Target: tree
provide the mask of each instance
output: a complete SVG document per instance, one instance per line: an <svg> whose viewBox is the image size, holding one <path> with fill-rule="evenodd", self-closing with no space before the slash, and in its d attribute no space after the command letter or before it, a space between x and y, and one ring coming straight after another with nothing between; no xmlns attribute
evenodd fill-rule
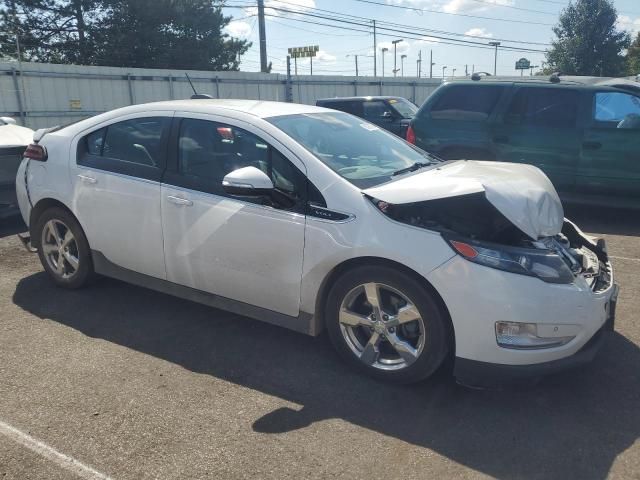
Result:
<svg viewBox="0 0 640 480"><path fill-rule="evenodd" d="M558 25L552 29L557 37L552 43L552 47L546 54L547 61L546 74L558 71L566 75L613 76L623 75L626 70L624 51L630 44L630 34L616 29L617 12L611 0L576 0L575 4L571 2L561 13Z"/></svg>
<svg viewBox="0 0 640 480"><path fill-rule="evenodd" d="M248 50L250 43L230 37L222 31L232 18L223 16L220 4L216 5L209 0L0 0L0 53L13 58L17 58L16 35L20 40L23 60L59 63L132 67L219 70L238 70L240 56Z"/></svg>
<svg viewBox="0 0 640 480"><path fill-rule="evenodd" d="M90 63L93 54L92 31L95 26L97 0L11 0L2 2L0 9L0 52L6 56L17 58L17 47L16 36L19 40L23 60L59 63Z"/></svg>
<svg viewBox="0 0 640 480"><path fill-rule="evenodd" d="M154 68L201 69L212 70L238 70L240 56L248 50L250 43L230 37L222 31L232 18L222 15L220 6L216 6L209 0L104 0L106 16L103 26L98 33L98 56L102 59L101 64L119 66Z"/></svg>
<svg viewBox="0 0 640 480"><path fill-rule="evenodd" d="M636 75L640 74L640 31L636 37L636 38L629 48L627 53L628 73L631 75Z"/></svg>

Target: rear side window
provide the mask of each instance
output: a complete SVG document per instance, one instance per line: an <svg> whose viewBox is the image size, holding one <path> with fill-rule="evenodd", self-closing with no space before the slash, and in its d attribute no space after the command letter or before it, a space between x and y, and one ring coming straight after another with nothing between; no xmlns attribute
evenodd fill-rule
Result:
<svg viewBox="0 0 640 480"><path fill-rule="evenodd" d="M578 114L579 93L577 91L557 88L521 88L515 94L507 110L505 118L505 123L557 128L575 128Z"/></svg>
<svg viewBox="0 0 640 480"><path fill-rule="evenodd" d="M638 126L633 128L640 128L640 98L626 93L618 92L600 92L595 95L594 119L599 122L623 123L617 128L624 128L628 125L638 124Z"/></svg>
<svg viewBox="0 0 640 480"><path fill-rule="evenodd" d="M166 161L166 134L170 121L168 117L145 117L118 122L88 134L78 143L78 164L116 173L154 180L159 180L165 167Z"/></svg>
<svg viewBox="0 0 640 480"><path fill-rule="evenodd" d="M361 101L330 101L332 102L327 102L321 105L323 107L341 111L347 113L357 116L362 117L363 115L363 109Z"/></svg>
<svg viewBox="0 0 640 480"><path fill-rule="evenodd" d="M379 120L384 116L385 112L390 112L390 108L383 101L373 100L371 101L363 102L363 107L364 113L363 117L368 120L374 121Z"/></svg>
<svg viewBox="0 0 640 480"><path fill-rule="evenodd" d="M482 121L488 119L495 107L505 87L499 86L477 86L455 85L444 89L443 93L439 97L430 109L432 119L475 121Z"/></svg>

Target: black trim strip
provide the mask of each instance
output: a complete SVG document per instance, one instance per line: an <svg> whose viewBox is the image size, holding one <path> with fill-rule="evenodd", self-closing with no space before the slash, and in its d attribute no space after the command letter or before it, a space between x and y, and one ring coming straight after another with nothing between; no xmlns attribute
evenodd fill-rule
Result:
<svg viewBox="0 0 640 480"><path fill-rule="evenodd" d="M92 250L92 258L95 271L105 276L188 300L262 321L298 332L314 336L318 335L321 330L319 324L311 313L301 312L298 317L294 317L260 307L170 282L126 269L111 262L100 251Z"/></svg>

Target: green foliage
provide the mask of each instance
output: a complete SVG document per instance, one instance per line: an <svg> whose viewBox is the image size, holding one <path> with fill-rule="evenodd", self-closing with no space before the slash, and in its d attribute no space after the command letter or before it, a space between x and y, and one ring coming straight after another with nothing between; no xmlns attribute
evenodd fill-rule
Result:
<svg viewBox="0 0 640 480"><path fill-rule="evenodd" d="M640 31L636 37L636 38L629 48L627 53L628 73L631 75L636 75L640 74Z"/></svg>
<svg viewBox="0 0 640 480"><path fill-rule="evenodd" d="M617 12L611 0L577 0L568 5L562 12L557 26L552 29L557 37L552 43L552 48L546 53L547 63L545 70L547 74L558 71L566 75L611 76L617 76L625 74L626 70L624 51L630 44L630 34L616 29Z"/></svg>
<svg viewBox="0 0 640 480"><path fill-rule="evenodd" d="M2 2L0 21L0 53L16 58L15 32L19 34L23 59L34 61L131 67L218 70L238 70L238 57L247 51L251 43L230 37L222 32L231 19L223 15L219 4L215 4L210 0L15 0Z"/></svg>

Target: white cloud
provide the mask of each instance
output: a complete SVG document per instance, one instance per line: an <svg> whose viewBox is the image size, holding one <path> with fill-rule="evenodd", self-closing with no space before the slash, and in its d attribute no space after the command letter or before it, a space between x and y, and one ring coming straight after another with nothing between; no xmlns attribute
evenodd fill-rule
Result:
<svg viewBox="0 0 640 480"><path fill-rule="evenodd" d="M248 23L241 21L232 21L224 28L224 32L230 36L236 38L248 38L251 33L251 27Z"/></svg>
<svg viewBox="0 0 640 480"><path fill-rule="evenodd" d="M424 8L437 9L449 13L463 13L476 12L488 10L497 6L509 6L514 5L515 0L487 0L480 2L473 0L388 0L392 4L405 6L413 8Z"/></svg>
<svg viewBox="0 0 640 480"><path fill-rule="evenodd" d="M514 0L487 0L483 2L479 2L472 0L450 0L442 6L442 10L447 13L470 12L486 10L494 7L495 6L510 6L514 4Z"/></svg>
<svg viewBox="0 0 640 480"><path fill-rule="evenodd" d="M326 63L334 63L336 60L336 56L332 55L325 51L321 50L319 50L316 54L316 55L315 59L319 62Z"/></svg>
<svg viewBox="0 0 640 480"><path fill-rule="evenodd" d="M469 36L487 38L492 38L493 34L489 32L487 32L485 28L475 27L476 28L472 28L465 32L465 35Z"/></svg>
<svg viewBox="0 0 640 480"><path fill-rule="evenodd" d="M619 30L626 30L631 32L635 36L640 30L640 17L634 19L626 15L620 15L618 18L617 26Z"/></svg>

